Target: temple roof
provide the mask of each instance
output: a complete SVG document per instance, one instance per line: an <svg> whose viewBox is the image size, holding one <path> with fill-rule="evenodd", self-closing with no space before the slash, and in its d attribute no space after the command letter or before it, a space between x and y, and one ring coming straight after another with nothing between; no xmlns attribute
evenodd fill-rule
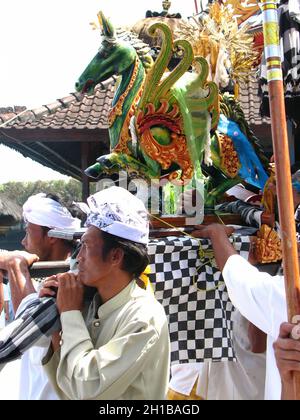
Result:
<svg viewBox="0 0 300 420"><path fill-rule="evenodd" d="M25 128L32 129L38 128L45 129L57 129L61 128L66 129L96 129L94 128L104 129L108 129L108 114L114 94L115 79L111 79L97 86L93 94L85 97L78 93L73 93L54 102L32 110L28 110L24 107L18 107L0 108L0 128L12 128L21 129Z"/></svg>
<svg viewBox="0 0 300 420"><path fill-rule="evenodd" d="M73 93L54 102L36 109L28 110L24 107L18 107L0 108L0 143L1 143L46 166L79 180L82 178L82 143L89 143L89 150L87 160L88 164L93 163L96 157L108 152L109 148L108 123L108 116L115 89L115 77L95 87L94 95L82 96L77 93Z"/></svg>
<svg viewBox="0 0 300 420"><path fill-rule="evenodd" d="M0 192L0 225L3 226L10 226L20 222L22 219L22 211L21 207L6 196L6 194Z"/></svg>

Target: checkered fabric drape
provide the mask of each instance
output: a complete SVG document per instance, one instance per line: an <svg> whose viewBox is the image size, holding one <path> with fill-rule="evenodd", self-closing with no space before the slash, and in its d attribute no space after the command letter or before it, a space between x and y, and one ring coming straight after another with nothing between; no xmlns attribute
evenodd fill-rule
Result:
<svg viewBox="0 0 300 420"><path fill-rule="evenodd" d="M208 361L217 361L236 360L232 344L232 314L234 310L233 306L229 299L227 291L220 272L213 264L208 264L208 257L204 260L199 258L199 240L187 238L178 238L174 237L151 241L149 248L151 264L151 271L150 280L153 286L156 298L163 306L168 318L171 343L171 363L188 363ZM250 247L250 240L248 236L235 236L233 242L236 250L244 257L248 259ZM204 251L211 250L209 241L201 239L201 246Z"/></svg>

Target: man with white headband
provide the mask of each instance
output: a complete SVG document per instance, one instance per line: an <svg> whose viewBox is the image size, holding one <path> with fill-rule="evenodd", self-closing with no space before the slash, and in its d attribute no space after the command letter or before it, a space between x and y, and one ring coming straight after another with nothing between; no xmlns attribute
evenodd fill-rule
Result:
<svg viewBox="0 0 300 420"><path fill-rule="evenodd" d="M30 197L23 206L23 217L26 223L26 235L23 240L22 244L27 252L8 252L4 255L2 254L0 261L0 268L7 271L10 283L13 306L17 316L21 312L33 301L38 297L30 277L28 267L34 262L38 260L45 261L50 261L65 260L70 257L74 250L73 243L61 239L48 237L48 231L53 228L77 230L80 226L80 220L72 217L70 213L58 200L55 196L45 194L41 193ZM21 362L21 368L19 398L23 400L54 399L58 398L50 383L40 363L50 344L50 339L45 337L23 355Z"/></svg>
<svg viewBox="0 0 300 420"><path fill-rule="evenodd" d="M51 277L45 283L40 296L51 295L50 286L58 287L56 304L60 315L62 329L60 335L52 335L52 345L43 363L48 374L61 399L132 400L148 400L165 399L168 387L170 346L167 319L163 308L156 300L150 287L141 287L139 281L149 262L147 251L149 231L148 215L144 204L137 198L122 188L113 187L97 193L88 199L90 213L87 220L87 230L82 239L81 249L78 255L78 275L66 273ZM96 293L91 303L85 305L83 298L83 286L95 287Z"/></svg>
<svg viewBox="0 0 300 420"><path fill-rule="evenodd" d="M26 223L26 235L22 242L22 244L27 252L38 255L39 259L45 261L53 261L61 259L62 254L69 256L70 252L70 242L48 237L47 233L51 229L66 229L75 230L80 228L80 220L73 217L69 211L63 206L60 203L55 196L45 194L41 193L30 197L23 206L23 217Z"/></svg>

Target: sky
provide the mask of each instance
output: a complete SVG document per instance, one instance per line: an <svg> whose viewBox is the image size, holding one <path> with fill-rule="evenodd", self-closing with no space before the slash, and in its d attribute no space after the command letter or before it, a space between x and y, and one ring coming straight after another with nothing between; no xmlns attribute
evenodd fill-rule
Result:
<svg viewBox="0 0 300 420"><path fill-rule="evenodd" d="M1 5L0 22L1 56L0 75L0 107L23 105L30 109L53 102L57 99L65 96L74 91L74 83L95 54L100 44L100 33L92 30L89 23L97 20L97 13L100 9L117 25L127 25L132 24L144 17L146 10L162 11L162 0L56 0L8 0ZM28 181L56 179L68 179L61 175L32 161L0 145L0 184L9 181ZM171 12L180 12L184 16L191 16L195 10L194 0L172 0Z"/></svg>

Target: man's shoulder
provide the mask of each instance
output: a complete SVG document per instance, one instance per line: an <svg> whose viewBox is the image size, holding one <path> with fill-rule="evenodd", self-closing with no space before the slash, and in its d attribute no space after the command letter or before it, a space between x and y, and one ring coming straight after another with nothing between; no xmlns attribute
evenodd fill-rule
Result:
<svg viewBox="0 0 300 420"><path fill-rule="evenodd" d="M122 317L124 316L127 320L133 321L135 320L145 324L146 325L153 325L160 330L165 323L167 326L167 320L165 312L162 305L155 299L154 293L150 290L137 289L133 294L130 300L122 309Z"/></svg>

